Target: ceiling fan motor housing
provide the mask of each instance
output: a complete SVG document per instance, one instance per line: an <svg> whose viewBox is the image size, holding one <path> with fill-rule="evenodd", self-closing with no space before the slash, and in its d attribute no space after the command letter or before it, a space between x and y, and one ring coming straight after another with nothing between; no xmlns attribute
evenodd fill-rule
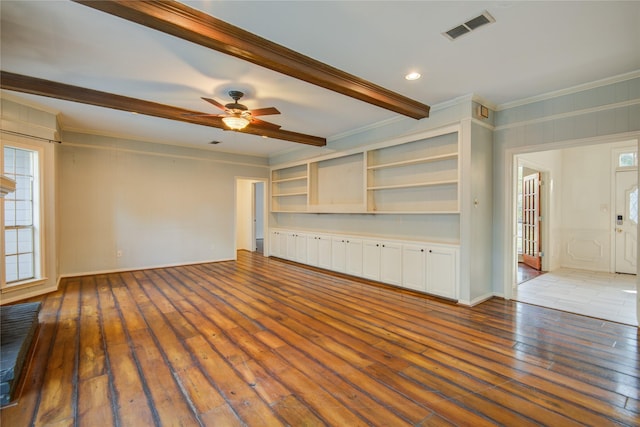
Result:
<svg viewBox="0 0 640 427"><path fill-rule="evenodd" d="M245 105L238 103L238 100L242 98L244 95L244 93L240 91L236 91L232 90L228 92L229 96L235 101L234 103L230 103L225 105L225 108L229 110L236 110L233 112L243 112L248 110L248 109Z"/></svg>

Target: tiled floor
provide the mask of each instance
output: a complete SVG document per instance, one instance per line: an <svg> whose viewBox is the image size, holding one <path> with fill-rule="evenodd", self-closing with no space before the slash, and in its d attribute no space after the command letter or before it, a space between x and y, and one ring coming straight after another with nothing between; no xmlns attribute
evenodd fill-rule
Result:
<svg viewBox="0 0 640 427"><path fill-rule="evenodd" d="M605 273L563 268L555 271L546 273L518 285L515 299L519 301L617 322L637 326L636 309L636 275L629 275Z"/></svg>

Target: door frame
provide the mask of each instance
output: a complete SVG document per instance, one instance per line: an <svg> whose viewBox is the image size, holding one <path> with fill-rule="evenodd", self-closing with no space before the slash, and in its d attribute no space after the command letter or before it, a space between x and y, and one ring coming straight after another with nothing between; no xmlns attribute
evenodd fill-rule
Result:
<svg viewBox="0 0 640 427"><path fill-rule="evenodd" d="M519 165L539 172L541 181L539 198L541 206L540 214L543 220L539 222L540 232L539 230L540 239L542 243L539 249L544 254L541 258L541 271L548 271L550 267L549 264L549 259L551 239L550 230L552 228L550 225L551 217L550 213L551 205L550 207L551 200L549 192L550 172L549 170L534 162L521 157L526 153L522 153L516 156L516 167L513 186L515 193L513 201L514 203L514 215L513 219L515 223L516 231L515 262L515 269L517 269L517 265L519 261L519 255L517 251L517 184L518 176L517 169Z"/></svg>
<svg viewBox="0 0 640 427"><path fill-rule="evenodd" d="M269 179L267 178L244 177L236 176L234 182L234 227L233 231L234 241L234 259L237 259L237 251L238 247L237 234L238 224L237 217L238 213L239 185L238 185L240 181L245 181L251 183L250 206L250 214L252 219L251 224L251 232L252 240L255 245L255 193L255 183L260 182L264 184L263 199L263 232L264 236L263 249L263 256L268 256L269 233L265 231L268 230L268 196L267 191Z"/></svg>
<svg viewBox="0 0 640 427"><path fill-rule="evenodd" d="M616 174L618 171L631 170L635 170L640 176L640 167L620 168L618 166L618 158L620 154L634 150L638 156L638 144L634 144L631 141L627 144L622 144L618 147L613 147L611 154L611 190L610 213L610 261L609 272L616 273L616 222L615 218L616 214L616 197L617 187L616 182L617 178ZM640 230L640 225L637 226Z"/></svg>
<svg viewBox="0 0 640 427"><path fill-rule="evenodd" d="M503 292L502 296L508 300L513 298L513 290L517 280L517 260L516 205L515 201L517 189L514 185L517 179L517 155L537 152L592 145L612 143L627 144L633 144L637 147L640 141L640 133L632 132L622 135L614 135L572 140L548 142L543 144L515 147L505 150L503 161L504 169L506 171L504 185L504 196L503 213L504 223L501 231L503 250L504 261L502 270L494 273L502 276ZM639 281L636 288L640 288ZM640 314L640 305L637 310ZM640 249L638 253L640 258Z"/></svg>

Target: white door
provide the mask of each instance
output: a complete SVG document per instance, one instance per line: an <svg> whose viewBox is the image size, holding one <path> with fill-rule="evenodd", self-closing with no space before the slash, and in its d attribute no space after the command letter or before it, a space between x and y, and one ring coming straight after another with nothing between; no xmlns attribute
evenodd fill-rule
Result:
<svg viewBox="0 0 640 427"><path fill-rule="evenodd" d="M360 277L362 276L363 268L363 248L362 250L363 242L360 240L348 239L346 247L346 273L352 275Z"/></svg>
<svg viewBox="0 0 640 427"><path fill-rule="evenodd" d="M363 246L363 277L372 280L380 280L380 268L381 246L379 242L373 241L364 241Z"/></svg>
<svg viewBox="0 0 640 427"><path fill-rule="evenodd" d="M331 237L325 236L318 236L318 267L326 269L332 269L332 241Z"/></svg>
<svg viewBox="0 0 640 427"><path fill-rule="evenodd" d="M615 271L621 273L636 274L637 270L637 236L638 214L638 179L636 170L616 171L616 208L614 221L615 223Z"/></svg>
<svg viewBox="0 0 640 427"><path fill-rule="evenodd" d="M270 251L269 255L272 256L279 257L281 256L280 249L280 233L277 231L271 231L270 236Z"/></svg>
<svg viewBox="0 0 640 427"><path fill-rule="evenodd" d="M314 266L318 266L319 262L319 241L317 236L307 236L307 264Z"/></svg>
<svg viewBox="0 0 640 427"><path fill-rule="evenodd" d="M295 260L296 258L296 237L295 233L289 232L287 232L286 237L286 249L283 256L287 259L291 260Z"/></svg>
<svg viewBox="0 0 640 427"><path fill-rule="evenodd" d="M426 260L424 247L415 245L403 245L402 250L402 286L412 289L422 291L426 291L425 272L426 269L425 264Z"/></svg>
<svg viewBox="0 0 640 427"><path fill-rule="evenodd" d="M402 246L398 244L386 242L382 244L380 264L380 280L385 283L396 285L402 285Z"/></svg>
<svg viewBox="0 0 640 427"><path fill-rule="evenodd" d="M340 272L346 272L346 239L338 237L334 237L332 240L331 253L332 261L331 265L331 269Z"/></svg>
<svg viewBox="0 0 640 427"><path fill-rule="evenodd" d="M427 292L437 295L449 298L456 298L456 292L457 250L452 248L438 247L429 247L426 256L426 284Z"/></svg>
<svg viewBox="0 0 640 427"><path fill-rule="evenodd" d="M302 263L307 263L307 236L300 234L295 234L296 248L296 252L295 261Z"/></svg>

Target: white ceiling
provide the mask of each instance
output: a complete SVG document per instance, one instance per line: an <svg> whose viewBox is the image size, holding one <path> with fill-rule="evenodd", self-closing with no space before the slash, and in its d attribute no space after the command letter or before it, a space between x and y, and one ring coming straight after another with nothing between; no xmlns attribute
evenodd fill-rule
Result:
<svg viewBox="0 0 640 427"><path fill-rule="evenodd" d="M184 3L253 33L431 106L471 93L497 105L633 71L640 70L640 2L591 1L547 2L513 1L221 1L185 1ZM219 112L199 97L212 97L223 103L231 102L226 93L231 89L245 91L243 101L250 109L274 106L283 114L263 117L284 129L328 138L396 118L397 114L300 81L70 1L0 1L0 62L2 70L194 110L215 113ZM296 147L295 143L249 135L14 92L4 93L59 112L62 129L132 138L148 141L267 156ZM487 10L497 21L451 42L441 33ZM405 81L404 74L415 69L424 77L414 82ZM206 144L214 139L223 142L217 146Z"/></svg>

